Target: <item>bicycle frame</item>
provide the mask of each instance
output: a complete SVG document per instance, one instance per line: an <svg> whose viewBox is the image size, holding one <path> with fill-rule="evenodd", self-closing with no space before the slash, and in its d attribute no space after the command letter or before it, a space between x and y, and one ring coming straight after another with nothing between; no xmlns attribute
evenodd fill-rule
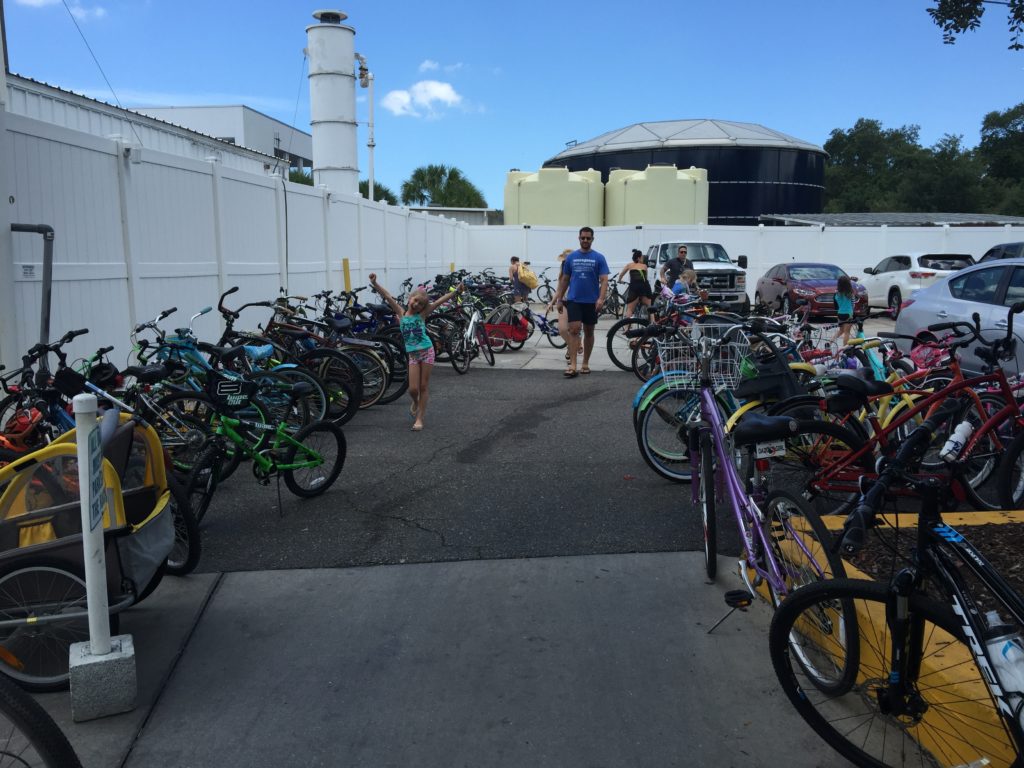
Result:
<svg viewBox="0 0 1024 768"><path fill-rule="evenodd" d="M995 665L989 657L986 637L990 632L982 617L984 613L960 573L961 567L966 567L1012 616L1018 624L1024 625L1024 599L1014 591L983 555L956 530L943 522L939 509L937 489L931 488L926 492L919 517L916 550L918 557L914 567L909 570L914 580L901 584L902 571L893 578L891 598L897 609L905 593L920 590L925 582L930 580L941 587L961 625L962 631L1002 718L1012 736L1019 755L1024 747L1024 734L1012 704L1001 687ZM917 679L926 650L923 635L923 618L893 609L891 616L893 659L898 660L898 669L891 670L889 695L892 702L906 702L914 696Z"/></svg>
<svg viewBox="0 0 1024 768"><path fill-rule="evenodd" d="M320 466L323 462L323 457L315 451L295 440L289 435L285 424L280 422L275 429L272 425L220 415L214 432L227 438L242 450L245 455L251 459L259 470L266 474L276 471L309 468ZM245 438L234 429L239 426L253 427L265 432L273 431L273 441L268 451L275 452L284 444L293 445L310 457L303 462L283 464L265 455L268 450L255 451Z"/></svg>
<svg viewBox="0 0 1024 768"><path fill-rule="evenodd" d="M997 449L1001 448L998 432L994 427L1010 418L1021 419L1020 408L1004 375L1000 370L982 376L956 381L939 391L928 394L911 409L882 428L872 419L874 434L861 448L840 458L835 464L824 468L820 477L812 481L815 487L836 491L856 492L859 488L859 478L864 475L863 469L857 466L866 457L874 452L876 445L884 451L889 447L889 435L921 414L931 415L943 400L952 395L965 390L977 397L972 387L991 382L998 384L1007 404L975 430L962 449L959 461L969 457L982 437L991 435L997 444ZM829 484L835 480L842 481L847 475L852 466L853 476L846 486Z"/></svg>

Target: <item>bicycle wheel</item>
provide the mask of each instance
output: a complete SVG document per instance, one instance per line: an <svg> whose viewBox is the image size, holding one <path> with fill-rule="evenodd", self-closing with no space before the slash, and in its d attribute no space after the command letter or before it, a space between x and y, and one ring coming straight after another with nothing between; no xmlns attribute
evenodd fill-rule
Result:
<svg viewBox="0 0 1024 768"><path fill-rule="evenodd" d="M1000 462L997 484L1001 508L1005 510L1021 509L1024 505L1024 432L1011 442Z"/></svg>
<svg viewBox="0 0 1024 768"><path fill-rule="evenodd" d="M537 299L540 303L549 304L554 294L551 286L546 283L537 287L536 292Z"/></svg>
<svg viewBox="0 0 1024 768"><path fill-rule="evenodd" d="M383 405L392 402L404 395L408 388L408 357L399 332L397 340L392 334L379 334L370 338L381 344L389 371L389 383L387 389L378 402Z"/></svg>
<svg viewBox="0 0 1024 768"><path fill-rule="evenodd" d="M258 383L260 399L269 406L273 423L282 422L287 424L293 432L309 423L312 418L312 410L326 410L326 394L318 399L315 394L310 393L313 403L308 402L306 395L294 393L294 382L278 372L260 372L252 375L252 380Z"/></svg>
<svg viewBox="0 0 1024 768"><path fill-rule="evenodd" d="M639 339L630 339L625 336L626 331L647 326L649 322L633 317L617 321L608 330L606 340L606 347L609 358L620 370L631 371L632 354L633 348L639 343Z"/></svg>
<svg viewBox="0 0 1024 768"><path fill-rule="evenodd" d="M18 620L27 622L0 629L0 672L13 679L26 690L41 692L67 689L69 673L69 649L72 644L89 640L85 582L81 571L65 563L37 564L7 572L0 580L0 621ZM116 634L119 626L118 614L110 614L110 634ZM42 621L38 620L62 615L67 614L67 618Z"/></svg>
<svg viewBox="0 0 1024 768"><path fill-rule="evenodd" d="M687 390L667 389L658 394L642 412L636 424L636 438L642 456L649 467L664 478L677 482L690 482L692 472L685 427L689 418L701 409L698 393Z"/></svg>
<svg viewBox="0 0 1024 768"><path fill-rule="evenodd" d="M640 381L647 381L658 372L659 364L657 345L654 339L640 339L633 349L631 356L631 369Z"/></svg>
<svg viewBox="0 0 1024 768"><path fill-rule="evenodd" d="M189 498L190 506L197 524L201 524L208 510L220 479L220 470L224 448L216 441L209 445L197 459L187 477L186 488Z"/></svg>
<svg viewBox="0 0 1024 768"><path fill-rule="evenodd" d="M172 575L182 576L192 572L198 564L201 552L201 542L198 524L192 510L188 491L184 483L169 474L167 480L170 497L168 504L172 515L174 531L174 544L167 558L166 572Z"/></svg>
<svg viewBox="0 0 1024 768"><path fill-rule="evenodd" d="M74 750L63 733L47 712L28 694L6 679L0 676L0 766L31 768L39 767L52 768L81 768L81 764Z"/></svg>
<svg viewBox="0 0 1024 768"><path fill-rule="evenodd" d="M785 580L788 594L799 587L825 579L846 577L846 573L842 558L832 551L832 536L818 514L801 498L785 490L773 490L767 497L762 509L765 520L765 532L772 548L772 554ZM769 581L769 593L772 604L777 608L784 596L777 593Z"/></svg>
<svg viewBox="0 0 1024 768"><path fill-rule="evenodd" d="M557 331L557 326L556 322L551 322L551 332L544 332L545 337L552 347L559 349L563 349L567 347L567 342Z"/></svg>
<svg viewBox="0 0 1024 768"><path fill-rule="evenodd" d="M861 448L865 443L848 428L824 421L800 420L798 432L784 440L784 449L768 459L769 467L764 476L768 490L785 490L797 496L810 500L809 507L820 516L830 514L857 493L859 475L873 471L873 456L869 451L855 464L833 477L832 472L835 465Z"/></svg>
<svg viewBox="0 0 1024 768"><path fill-rule="evenodd" d="M482 326L476 327L476 341L478 349L489 366L493 367L495 364L495 358L493 350L491 349L487 335Z"/></svg>
<svg viewBox="0 0 1024 768"><path fill-rule="evenodd" d="M363 396L359 406L362 409L368 408L378 403L383 396L389 385L389 375L386 364L376 353L366 349L354 347L347 347L340 350L355 363L360 372L363 391Z"/></svg>
<svg viewBox="0 0 1024 768"><path fill-rule="evenodd" d="M300 463L314 459L308 452L313 451L320 456L314 466L282 470L281 473L286 485L293 494L307 498L316 496L324 492L335 482L343 467L346 456L346 442L341 428L329 422L317 422L304 427L292 437L299 445L289 444L282 463L289 464Z"/></svg>
<svg viewBox="0 0 1024 768"><path fill-rule="evenodd" d="M456 334L449 340L448 357L455 371L461 375L469 371L471 356L465 336L463 333Z"/></svg>
<svg viewBox="0 0 1024 768"><path fill-rule="evenodd" d="M362 378L359 369L352 360L336 350L321 349L312 351L301 358L301 362L315 371L324 382L329 396L328 420L339 425L348 423L358 411L363 397Z"/></svg>
<svg viewBox="0 0 1024 768"><path fill-rule="evenodd" d="M293 398L306 413L309 421L316 421L326 419L331 402L326 383L310 369L297 366L293 368L279 368L265 373L271 373L280 381L286 382L292 385L303 383L308 391ZM262 372L253 375L255 380L259 381L266 374Z"/></svg>
<svg viewBox="0 0 1024 768"><path fill-rule="evenodd" d="M716 514L718 486L714 471L715 467L714 445L710 432L704 431L700 434L699 448L700 452L700 479L698 499L701 510L704 538L705 569L708 579L714 580L717 573L717 523Z"/></svg>
<svg viewBox="0 0 1024 768"><path fill-rule="evenodd" d="M998 423L991 429L979 434L969 455L962 452L957 463L958 470L968 497L976 509L993 510L1001 508L998 476L1000 468L1017 431L1015 420L1011 417ZM993 392L979 393L977 403L972 397L958 420L950 419L946 426L946 431L951 434L959 422L968 421L976 433L985 421L1004 407L1005 402L1001 394ZM939 445L943 444L950 434L943 434Z"/></svg>
<svg viewBox="0 0 1024 768"><path fill-rule="evenodd" d="M774 614L769 636L769 649L776 674L790 702L811 728L839 753L859 766L1019 766L1012 740L996 710L986 684L963 637L961 626L949 607L917 593L910 595L909 613L922 622L921 641L922 662L910 707L913 712L904 716L883 713L882 701L890 679L892 646L886 611L896 611L889 598L889 584L864 580L840 579L809 584L790 595ZM856 611L857 643L845 635L849 614L843 615L844 604Z"/></svg>

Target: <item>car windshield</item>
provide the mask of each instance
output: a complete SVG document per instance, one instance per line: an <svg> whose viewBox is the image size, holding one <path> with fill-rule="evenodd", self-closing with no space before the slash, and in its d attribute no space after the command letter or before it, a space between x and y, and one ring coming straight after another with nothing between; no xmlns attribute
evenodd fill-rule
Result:
<svg viewBox="0 0 1024 768"><path fill-rule="evenodd" d="M974 264L974 260L970 255L962 254L929 254L918 257L917 262L919 266L926 269L947 270L958 270Z"/></svg>
<svg viewBox="0 0 1024 768"><path fill-rule="evenodd" d="M799 281L808 280L835 280L846 273L837 267L828 265L809 265L807 266L795 266L789 268L789 273L790 279Z"/></svg>
<svg viewBox="0 0 1024 768"><path fill-rule="evenodd" d="M727 253L721 245L715 244L703 244L701 245L691 246L688 250L688 255L691 261L696 262L712 262L731 263Z"/></svg>

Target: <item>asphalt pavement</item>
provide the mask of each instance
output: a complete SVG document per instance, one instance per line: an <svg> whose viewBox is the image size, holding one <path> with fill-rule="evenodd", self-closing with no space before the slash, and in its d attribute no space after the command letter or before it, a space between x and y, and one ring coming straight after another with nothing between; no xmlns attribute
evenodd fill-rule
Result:
<svg viewBox="0 0 1024 768"><path fill-rule="evenodd" d="M435 368L425 430L412 433L405 400L361 412L345 429L349 453L337 484L317 500L299 500L274 483L263 487L242 468L221 489L203 525L203 554L198 571L185 579L166 578L152 597L122 615L121 630L134 636L141 695L135 711L86 723L71 722L68 693L38 696L64 729L87 768L114 766L775 766L831 766L841 762L806 727L779 693L767 654L768 607L760 604L734 614L709 636L708 629L728 611L722 595L741 585L735 570L736 533L722 521L718 583L704 583L700 523L689 502L689 487L660 479L642 462L632 430L630 399L640 383L595 351L591 375L565 379L563 353L542 341L500 356L494 369L476 361L463 377L444 364Z"/></svg>

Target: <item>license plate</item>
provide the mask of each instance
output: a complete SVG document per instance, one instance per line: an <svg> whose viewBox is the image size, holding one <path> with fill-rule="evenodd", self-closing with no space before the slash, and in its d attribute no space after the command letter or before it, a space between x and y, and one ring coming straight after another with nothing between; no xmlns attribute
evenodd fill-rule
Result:
<svg viewBox="0 0 1024 768"><path fill-rule="evenodd" d="M774 458L783 455L786 450L786 445L784 440L777 440L775 441L761 442L756 444L755 453L757 459L765 459Z"/></svg>

